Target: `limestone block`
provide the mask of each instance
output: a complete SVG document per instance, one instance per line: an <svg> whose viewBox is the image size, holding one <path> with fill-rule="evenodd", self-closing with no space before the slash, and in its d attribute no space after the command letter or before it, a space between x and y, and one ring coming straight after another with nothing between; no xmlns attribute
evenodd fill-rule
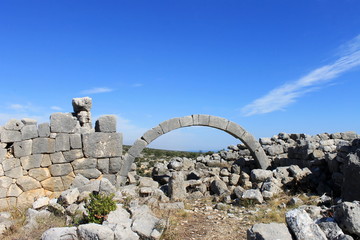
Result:
<svg viewBox="0 0 360 240"><path fill-rule="evenodd" d="M63 164L54 164L49 167L50 172L53 177L62 176L64 176L68 174L73 171L73 169L70 163L65 163Z"/></svg>
<svg viewBox="0 0 360 240"><path fill-rule="evenodd" d="M161 127L159 126L157 126L153 128L144 133L143 137L142 135L142 139L143 139L149 144L154 140L160 136L164 134L164 133Z"/></svg>
<svg viewBox="0 0 360 240"><path fill-rule="evenodd" d="M2 166L0 163L0 176L4 176L4 171ZM0 161L1 163L1 158Z"/></svg>
<svg viewBox="0 0 360 240"><path fill-rule="evenodd" d="M264 201L263 198L263 197L259 189L251 189L249 190L245 190L242 195L242 197L241 195L242 200L252 200L256 202L256 203L260 203L260 204Z"/></svg>
<svg viewBox="0 0 360 240"><path fill-rule="evenodd" d="M352 202L344 202L335 207L335 213L334 217L336 221L343 230L358 237L360 236L360 224L359 220L360 216L360 203L359 201L356 201Z"/></svg>
<svg viewBox="0 0 360 240"><path fill-rule="evenodd" d="M349 131L347 132L343 132L339 134L341 134L341 138L344 140L352 140L358 137L359 136L355 133L357 132Z"/></svg>
<svg viewBox="0 0 360 240"><path fill-rule="evenodd" d="M7 153L7 149L0 148L0 162L2 162L5 158Z"/></svg>
<svg viewBox="0 0 360 240"><path fill-rule="evenodd" d="M47 206L49 204L49 200L51 200L47 197L41 197L39 198L33 203L32 208L36 210Z"/></svg>
<svg viewBox="0 0 360 240"><path fill-rule="evenodd" d="M16 167L11 169L12 170L6 171L5 172L5 176L10 177L16 179L22 176L23 176L23 168L20 166Z"/></svg>
<svg viewBox="0 0 360 240"><path fill-rule="evenodd" d="M22 129L24 125L21 121L21 120L14 119L10 119L4 126L4 129L9 130L11 130L18 131Z"/></svg>
<svg viewBox="0 0 360 240"><path fill-rule="evenodd" d="M50 157L51 162L54 164L62 163L66 163L68 161L66 161L62 152L57 152L49 155Z"/></svg>
<svg viewBox="0 0 360 240"><path fill-rule="evenodd" d="M39 136L37 126L35 125L28 125L24 126L21 130L22 139L25 140L29 139L36 138Z"/></svg>
<svg viewBox="0 0 360 240"><path fill-rule="evenodd" d="M135 159L136 158L131 155L127 153L126 152L123 163L119 172L120 176L125 177L127 177L128 173L130 170L133 162L134 162Z"/></svg>
<svg viewBox="0 0 360 240"><path fill-rule="evenodd" d="M65 189L62 180L60 177L51 177L41 182L42 187L47 190L54 192L58 192L66 190Z"/></svg>
<svg viewBox="0 0 360 240"><path fill-rule="evenodd" d="M75 176L73 172L71 172L71 173L65 176L62 176L61 179L63 183L64 189L68 189L70 187L74 180Z"/></svg>
<svg viewBox="0 0 360 240"><path fill-rule="evenodd" d="M82 148L82 145L81 134L77 134L78 133L74 134L71 134L70 137L70 145L71 149L78 149Z"/></svg>
<svg viewBox="0 0 360 240"><path fill-rule="evenodd" d="M37 138L33 139L33 146L32 152L33 154L44 153L54 153L55 151L55 140L50 138Z"/></svg>
<svg viewBox="0 0 360 240"><path fill-rule="evenodd" d="M75 227L58 227L54 228L51 228L47 230L42 234L41 239L44 240L64 239L74 240L78 239L77 232L77 228Z"/></svg>
<svg viewBox="0 0 360 240"><path fill-rule="evenodd" d="M98 169L94 168L90 169L79 169L74 171L76 175L79 174L80 174L89 179L94 179L98 178L101 174L101 173Z"/></svg>
<svg viewBox="0 0 360 240"><path fill-rule="evenodd" d="M210 116L209 125L211 127L212 127L222 130L226 130L229 123L229 120L228 120L224 118L214 116Z"/></svg>
<svg viewBox="0 0 360 240"><path fill-rule="evenodd" d="M84 97L82 98L73 98L72 101L72 105L75 113L76 112L85 111L90 112L92 105L92 99L89 97Z"/></svg>
<svg viewBox="0 0 360 240"><path fill-rule="evenodd" d="M308 239L327 240L327 238L325 234L320 228L317 224L315 224L308 214L307 214L305 210L295 209L286 213L286 222L289 228L296 238L297 239Z"/></svg>
<svg viewBox="0 0 360 240"><path fill-rule="evenodd" d="M69 151L63 152L64 157L67 162L71 162L77 159L83 158L84 156L83 151L80 149L74 149Z"/></svg>
<svg viewBox="0 0 360 240"><path fill-rule="evenodd" d="M21 119L21 121L25 126L30 125L37 125L37 120L29 118L25 118Z"/></svg>
<svg viewBox="0 0 360 240"><path fill-rule="evenodd" d="M0 198L0 210L5 210L9 208L10 206L7 199L5 198Z"/></svg>
<svg viewBox="0 0 360 240"><path fill-rule="evenodd" d="M116 175L114 174L104 174L102 175L103 179L105 178L109 180L111 184L115 186L116 184Z"/></svg>
<svg viewBox="0 0 360 240"><path fill-rule="evenodd" d="M41 168L42 167L47 167L51 165L52 163L50 157L50 155L48 154L42 154Z"/></svg>
<svg viewBox="0 0 360 240"><path fill-rule="evenodd" d="M102 116L96 121L95 126L95 131L98 132L112 133L116 132L116 116L114 115L104 115L106 116Z"/></svg>
<svg viewBox="0 0 360 240"><path fill-rule="evenodd" d="M75 160L71 163L73 167L74 170L85 169L96 168L97 166L97 159L93 158L80 158Z"/></svg>
<svg viewBox="0 0 360 240"><path fill-rule="evenodd" d="M22 157L31 155L32 151L32 140L24 140L26 141L16 142L14 144L14 153L15 157L19 158Z"/></svg>
<svg viewBox="0 0 360 240"><path fill-rule="evenodd" d="M236 138L241 139L241 138L246 132L242 127L237 124L233 122L229 121L226 131L227 132L231 135L235 137Z"/></svg>
<svg viewBox="0 0 360 240"><path fill-rule="evenodd" d="M24 157L21 157L20 160L22 166L24 170L27 170L35 168L39 168L41 164L42 160L42 155L40 154L37 154L28 156Z"/></svg>
<svg viewBox="0 0 360 240"><path fill-rule="evenodd" d="M115 187L108 179L104 178L103 177L100 181L100 186L99 191L100 193L111 194L116 192L116 188Z"/></svg>
<svg viewBox="0 0 360 240"><path fill-rule="evenodd" d="M114 238L114 232L107 226L102 225L93 223L87 223L89 224L84 224L79 226L78 229L78 233L80 237L80 239L88 239L107 240L113 240Z"/></svg>
<svg viewBox="0 0 360 240"><path fill-rule="evenodd" d="M79 121L81 127L85 128L90 129L92 128L91 123L91 113L86 111L81 111L76 113L78 121Z"/></svg>
<svg viewBox="0 0 360 240"><path fill-rule="evenodd" d="M3 169L5 172L10 170L16 167L19 167L20 165L20 160L17 158L9 158L11 159L6 159L2 162L3 168Z"/></svg>
<svg viewBox="0 0 360 240"><path fill-rule="evenodd" d="M180 123L181 127L185 127L192 126L194 125L193 118L192 116L184 116L186 117L181 117L180 119Z"/></svg>
<svg viewBox="0 0 360 240"><path fill-rule="evenodd" d="M31 177L27 176L23 176L19 178L18 178L16 182L19 187L25 192L31 190L39 188L41 188L41 184L38 181Z"/></svg>
<svg viewBox="0 0 360 240"><path fill-rule="evenodd" d="M193 116L193 122L195 126L209 126L210 120L210 115L196 114L191 116Z"/></svg>
<svg viewBox="0 0 360 240"><path fill-rule="evenodd" d="M104 158L102 159L98 159L98 163L97 168L104 174L108 174L109 172L109 158Z"/></svg>
<svg viewBox="0 0 360 240"><path fill-rule="evenodd" d="M51 177L51 176L50 172L48 168L33 168L35 169L30 169L28 173L30 177L31 177L37 180L38 181L42 181L46 179Z"/></svg>
<svg viewBox="0 0 360 240"><path fill-rule="evenodd" d="M122 157L118 157L114 158L110 158L109 161L109 173L114 174L120 171L123 161Z"/></svg>
<svg viewBox="0 0 360 240"><path fill-rule="evenodd" d="M70 113L55 113L50 116L50 126L51 132L56 133L74 133L76 129L78 122L77 124L77 119Z"/></svg>
<svg viewBox="0 0 360 240"><path fill-rule="evenodd" d="M17 204L18 206L27 207L31 207L33 202L38 198L41 197L45 196L45 192L43 188L42 190L41 188L39 189L32 190L25 192L23 192L17 199Z"/></svg>
<svg viewBox="0 0 360 240"><path fill-rule="evenodd" d="M267 224L261 223L253 225L250 229L247 230L247 239L250 240L257 240L261 239L268 240L272 239L291 240L293 239L287 227L284 223L269 223Z"/></svg>
<svg viewBox="0 0 360 240"><path fill-rule="evenodd" d="M2 129L1 132L1 142L5 143L21 141L22 139L22 137L20 131L8 130Z"/></svg>
<svg viewBox="0 0 360 240"><path fill-rule="evenodd" d="M163 133L166 133L179 128L181 127L180 122L180 118L172 118L174 119L170 119L165 121L161 123L160 122L160 126L163 131Z"/></svg>
<svg viewBox="0 0 360 240"><path fill-rule="evenodd" d="M212 181L210 187L211 192L217 195L222 195L228 193L229 193L229 191L227 187L226 183L219 179L215 179L217 180Z"/></svg>
<svg viewBox="0 0 360 240"><path fill-rule="evenodd" d="M59 200L60 202L65 204L66 205L70 205L76 202L80 193L78 189L76 188L71 188L73 189L64 190L66 191L62 192L59 198Z"/></svg>
<svg viewBox="0 0 360 240"><path fill-rule="evenodd" d="M148 144L147 143L147 142L141 139L137 139L133 145L128 151L128 155L129 154L135 157L138 157L139 155Z"/></svg>
<svg viewBox="0 0 360 240"><path fill-rule="evenodd" d="M100 186L100 180L93 180L91 181L85 185L82 186L78 188L80 192L81 193L85 191L92 192L94 191L99 192Z"/></svg>
<svg viewBox="0 0 360 240"><path fill-rule="evenodd" d="M90 181L90 180L79 174L80 175L76 175L72 184L72 187L75 188L79 188L89 183Z"/></svg>
<svg viewBox="0 0 360 240"><path fill-rule="evenodd" d="M66 151L70 150L70 139L69 134L64 133L60 133L56 135L55 142L55 151Z"/></svg>
<svg viewBox="0 0 360 240"><path fill-rule="evenodd" d="M50 136L50 127L49 123L41 123L43 124L39 124L38 127L38 131L39 137L45 137L45 138Z"/></svg>
<svg viewBox="0 0 360 240"><path fill-rule="evenodd" d="M251 172L251 181L256 182L263 182L272 178L273 176L273 172L269 170L257 169L253 169Z"/></svg>
<svg viewBox="0 0 360 240"><path fill-rule="evenodd" d="M12 184L11 184L7 192L6 196L9 197L16 197L20 196L20 195L23 191L14 183ZM5 190L4 192L6 192Z"/></svg>
<svg viewBox="0 0 360 240"><path fill-rule="evenodd" d="M7 189L9 188L13 181L12 178L6 176L2 176L1 178L0 176L0 188Z"/></svg>
<svg viewBox="0 0 360 240"><path fill-rule="evenodd" d="M84 153L86 157L104 158L111 157L118 157L122 155L122 143L123 139L121 133L107 133L95 132L93 133L83 134L83 147Z"/></svg>

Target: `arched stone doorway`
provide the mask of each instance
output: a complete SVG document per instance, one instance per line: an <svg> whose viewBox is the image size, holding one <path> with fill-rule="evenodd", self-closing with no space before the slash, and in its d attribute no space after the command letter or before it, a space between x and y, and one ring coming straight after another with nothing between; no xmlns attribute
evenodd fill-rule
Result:
<svg viewBox="0 0 360 240"><path fill-rule="evenodd" d="M203 126L215 128L226 132L244 143L250 151L259 168L266 169L270 166L270 162L259 142L248 132L236 123L220 117L208 115L197 114L188 116L175 118L164 121L157 126L145 132L143 136L138 139L128 151L125 155L123 164L119 173L120 177L126 177L136 157L138 157L144 148L153 141L162 135L179 128L195 126Z"/></svg>

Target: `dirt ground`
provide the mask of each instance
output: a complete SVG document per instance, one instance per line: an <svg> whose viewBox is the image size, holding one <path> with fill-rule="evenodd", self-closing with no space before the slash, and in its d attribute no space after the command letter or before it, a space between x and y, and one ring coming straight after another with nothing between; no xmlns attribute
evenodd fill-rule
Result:
<svg viewBox="0 0 360 240"><path fill-rule="evenodd" d="M253 211L242 208L238 208L236 212L232 213L228 213L232 211L228 209L217 210L212 204L200 202L196 202L187 204L186 209L171 213L169 217L169 224L161 240L216 240L220 239L233 240L246 240L246 232L254 222L253 217Z"/></svg>

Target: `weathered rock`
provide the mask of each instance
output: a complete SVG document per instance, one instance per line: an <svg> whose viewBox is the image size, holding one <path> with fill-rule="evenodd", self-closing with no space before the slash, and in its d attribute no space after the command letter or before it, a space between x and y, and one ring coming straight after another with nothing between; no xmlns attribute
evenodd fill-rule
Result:
<svg viewBox="0 0 360 240"><path fill-rule="evenodd" d="M82 143L81 134L71 134L69 135L70 141L70 145L71 149L78 149L82 148Z"/></svg>
<svg viewBox="0 0 360 240"><path fill-rule="evenodd" d="M72 100L72 104L74 112L76 112L85 111L90 112L92 105L92 99L89 97L84 97L82 98L73 98Z"/></svg>
<svg viewBox="0 0 360 240"><path fill-rule="evenodd" d="M53 113L50 117L50 126L51 132L56 133L74 133L77 125L77 121L75 117L70 113Z"/></svg>
<svg viewBox="0 0 360 240"><path fill-rule="evenodd" d="M261 224L256 224L251 227L251 228L247 230L247 240L292 240L292 237L287 227L284 223L271 223L267 224L259 223Z"/></svg>
<svg viewBox="0 0 360 240"><path fill-rule="evenodd" d="M268 170L258 169L253 169L251 172L251 181L258 182L263 182L267 180L272 178L273 176L273 175L272 171Z"/></svg>
<svg viewBox="0 0 360 240"><path fill-rule="evenodd" d="M67 162L71 162L77 159L83 158L84 156L83 151L80 149L73 149L69 151L64 151L63 153L64 157Z"/></svg>
<svg viewBox="0 0 360 240"><path fill-rule="evenodd" d="M26 141L16 142L14 144L14 156L18 158L26 156L29 156L32 152L32 140L24 140Z"/></svg>
<svg viewBox="0 0 360 240"><path fill-rule="evenodd" d="M41 165L42 159L42 155L40 154L34 154L29 156L21 157L20 161L22 166L24 170L28 170L30 169L39 168Z"/></svg>
<svg viewBox="0 0 360 240"><path fill-rule="evenodd" d="M251 189L249 190L245 190L242 195L241 198L243 200L250 200L255 202L256 203L260 203L260 204L264 201L261 192L260 193L259 189Z"/></svg>
<svg viewBox="0 0 360 240"><path fill-rule="evenodd" d="M37 126L35 125L25 125L21 130L22 139L24 140L36 138L39 136Z"/></svg>
<svg viewBox="0 0 360 240"><path fill-rule="evenodd" d="M186 187L189 185L185 182L184 177L184 176L182 172L174 172L172 175L172 176L169 181L169 194L172 200L179 201L185 200L187 196Z"/></svg>
<svg viewBox="0 0 360 240"><path fill-rule="evenodd" d="M335 207L335 212L334 217L336 221L343 230L347 233L354 234L358 236L360 236L360 221L359 223L360 215L360 202L356 201L352 202L344 202Z"/></svg>
<svg viewBox="0 0 360 240"><path fill-rule="evenodd" d="M59 227L57 228L51 228L47 230L42 234L41 239L42 240L78 240L77 229L76 227Z"/></svg>
<svg viewBox="0 0 360 240"><path fill-rule="evenodd" d="M33 154L44 153L54 153L55 151L55 139L47 138L36 138L31 141L33 141L32 148L32 152Z"/></svg>
<svg viewBox="0 0 360 240"><path fill-rule="evenodd" d="M4 159L6 160L2 161L3 171L7 172L8 171L12 169L20 166L20 160L17 158L10 158L8 159Z"/></svg>
<svg viewBox="0 0 360 240"><path fill-rule="evenodd" d="M326 235L326 237L330 240L348 240L353 239L351 236L345 235L341 229L337 224L336 222L321 222L317 224L319 225L319 226Z"/></svg>
<svg viewBox="0 0 360 240"><path fill-rule="evenodd" d="M108 174L109 172L109 158L101 158L103 159L98 159L97 164L97 168L104 174Z"/></svg>
<svg viewBox="0 0 360 240"><path fill-rule="evenodd" d="M116 132L116 116L114 115L104 115L106 116L102 116L96 121L95 126L95 131L97 132L114 133Z"/></svg>
<svg viewBox="0 0 360 240"><path fill-rule="evenodd" d="M360 151L355 152L357 153L349 154L344 164L343 165L343 178L342 189L341 194L344 201L347 201L360 200L360 185L358 181L354 181L354 179L360 179Z"/></svg>
<svg viewBox="0 0 360 240"><path fill-rule="evenodd" d="M50 172L53 177L62 176L64 176L70 173L73 169L70 163L66 163L62 164L54 164L49 167Z"/></svg>
<svg viewBox="0 0 360 240"><path fill-rule="evenodd" d="M327 240L327 238L325 234L320 228L318 225L316 225L306 212L303 210L295 209L286 213L286 222L288 226L291 231L296 237L296 239L301 240L315 239L320 240Z"/></svg>
<svg viewBox="0 0 360 240"><path fill-rule="evenodd" d="M56 135L55 142L55 150L56 152L61 151L66 151L70 150L70 139L69 134L63 133L59 133Z"/></svg>
<svg viewBox="0 0 360 240"><path fill-rule="evenodd" d="M74 171L75 175L80 174L89 179L94 179L98 178L101 174L101 173L98 169L94 168L90 168L92 169L79 169Z"/></svg>
<svg viewBox="0 0 360 240"><path fill-rule="evenodd" d="M115 193L116 191L116 190L115 186L111 184L111 183L108 179L104 178L103 177L100 181L100 183L99 192L107 194Z"/></svg>
<svg viewBox="0 0 360 240"><path fill-rule="evenodd" d="M41 123L43 124L39 124L38 127L38 131L39 137L46 138L50 136L50 127L49 123Z"/></svg>
<svg viewBox="0 0 360 240"><path fill-rule="evenodd" d="M61 194L58 201L66 205L70 205L76 202L80 194L79 190L76 188L71 188L73 189L69 189L61 193Z"/></svg>
<svg viewBox="0 0 360 240"><path fill-rule="evenodd" d="M118 157L122 155L122 133L106 133L96 132L94 133L83 134L83 147L84 153L86 157L103 158Z"/></svg>
<svg viewBox="0 0 360 240"><path fill-rule="evenodd" d="M10 119L4 126L4 129L9 130L20 131L24 126L24 125L21 121L21 120L14 119Z"/></svg>
<svg viewBox="0 0 360 240"><path fill-rule="evenodd" d="M23 168L20 166L13 168L8 171L6 171L4 172L5 176L10 177L16 179L23 176Z"/></svg>
<svg viewBox="0 0 360 240"><path fill-rule="evenodd" d="M18 178L16 182L19 187L25 192L31 190L39 188L41 188L41 184L37 181L31 177L27 176L23 176L19 178Z"/></svg>
<svg viewBox="0 0 360 240"><path fill-rule="evenodd" d="M161 226L161 222L158 218L153 215L151 211L147 205L143 205L141 206L136 206L130 207L130 210L132 214L132 219L133 221L132 226L132 230L138 234L142 237L146 239L157 239L162 235L158 236L156 233L162 232L161 228L165 226ZM158 238L154 238L155 234L159 237Z"/></svg>
<svg viewBox="0 0 360 240"><path fill-rule="evenodd" d="M213 194L219 195L228 194L230 193L227 187L226 183L219 179L215 179L217 180L213 180L210 185L210 189Z"/></svg>
<svg viewBox="0 0 360 240"><path fill-rule="evenodd" d="M33 209L37 210L38 209L42 208L48 205L49 204L49 200L51 200L47 197L41 197L37 199L32 205Z"/></svg>
<svg viewBox="0 0 360 240"><path fill-rule="evenodd" d="M75 171L76 170L83 169L87 169L96 168L97 164L97 160L94 158L80 158L75 160L71 163Z"/></svg>
<svg viewBox="0 0 360 240"><path fill-rule="evenodd" d="M41 183L41 184L43 188L49 191L56 192L64 191L65 189L64 185L61 178L59 177L51 177L44 180Z"/></svg>
<svg viewBox="0 0 360 240"><path fill-rule="evenodd" d="M50 170L49 172L48 168L32 168L34 169L30 169L28 173L29 173L29 176L37 180L38 181L42 181L46 179L51 177Z"/></svg>
<svg viewBox="0 0 360 240"><path fill-rule="evenodd" d="M87 223L89 224L84 224L79 226L78 228L78 232L80 239L85 239L104 240L113 240L114 238L114 233L108 226L92 223Z"/></svg>
<svg viewBox="0 0 360 240"><path fill-rule="evenodd" d="M5 143L21 141L22 139L21 133L19 131L9 130L2 129L1 132L1 142Z"/></svg>

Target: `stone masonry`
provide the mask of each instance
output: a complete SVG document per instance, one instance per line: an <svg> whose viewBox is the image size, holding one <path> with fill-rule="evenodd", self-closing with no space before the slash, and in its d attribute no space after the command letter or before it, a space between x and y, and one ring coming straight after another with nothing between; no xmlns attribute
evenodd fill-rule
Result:
<svg viewBox="0 0 360 240"><path fill-rule="evenodd" d="M96 129L92 128L90 111L92 104L92 98L86 97L84 98L74 98L72 102L74 113L55 113L50 116L50 123L37 124L36 120L28 119L17 120L13 119L0 128L0 209L12 206L26 206L41 196L56 197L63 191L69 188L78 173L88 178L93 179L104 177L116 185L116 175L122 164L122 134L116 132L116 117L112 115L100 117L96 124Z"/></svg>

